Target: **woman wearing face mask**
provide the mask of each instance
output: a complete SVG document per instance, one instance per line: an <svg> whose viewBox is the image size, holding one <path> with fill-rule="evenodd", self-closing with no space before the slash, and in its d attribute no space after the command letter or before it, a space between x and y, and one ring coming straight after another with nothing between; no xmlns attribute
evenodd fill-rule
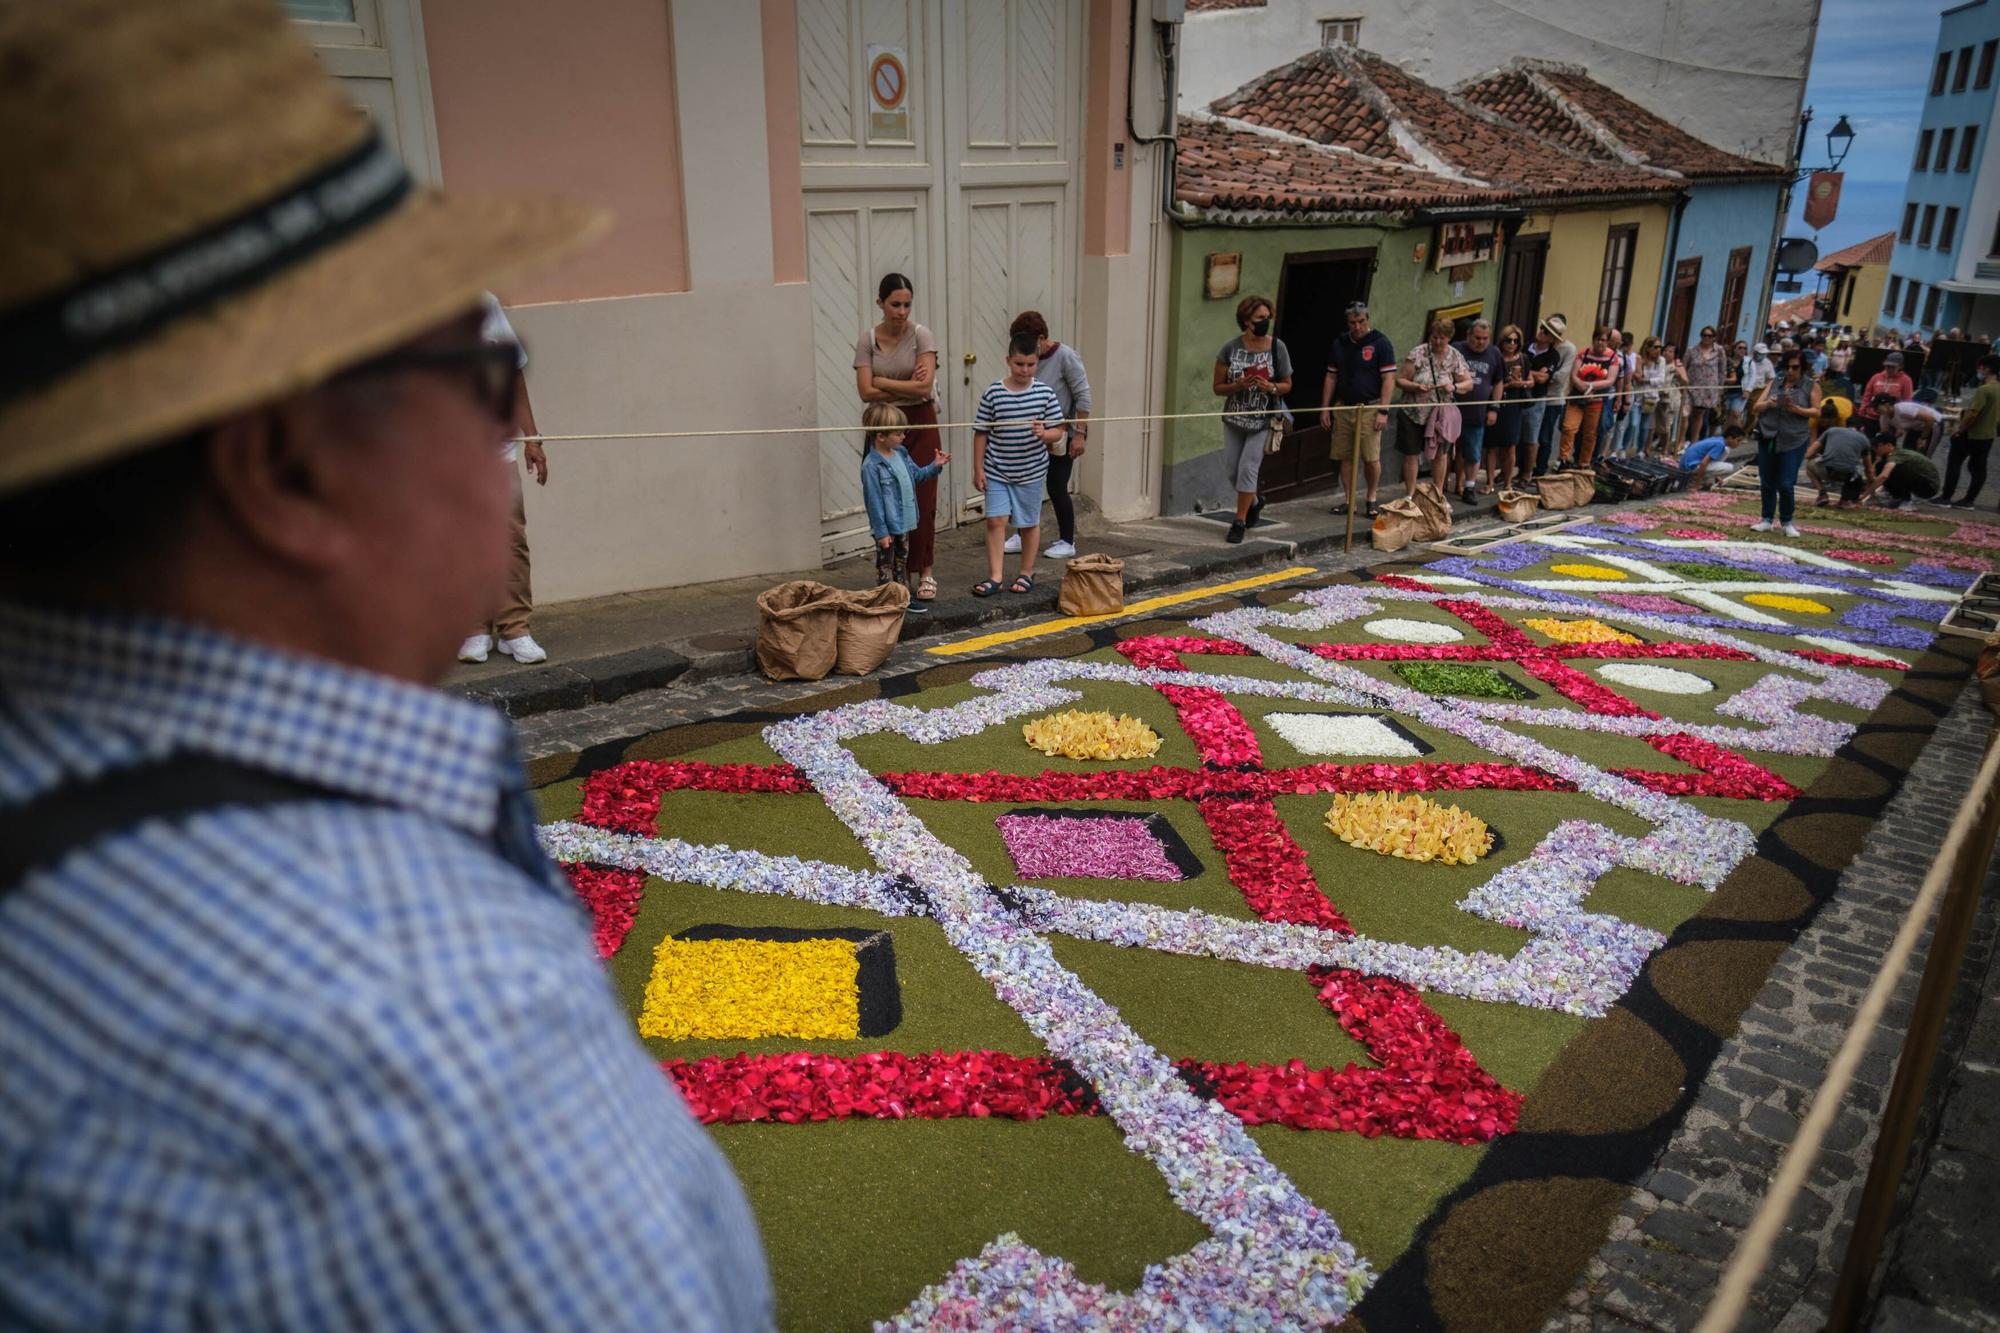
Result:
<svg viewBox="0 0 2000 1333"><path fill-rule="evenodd" d="M1272 336L1273 307L1267 299L1254 295L1245 297L1237 306L1236 317L1241 333L1220 348L1214 365L1212 387L1217 396L1225 398L1223 424L1224 468L1236 492L1235 516L1225 540L1240 544L1248 528L1255 523L1264 503L1257 496L1261 465L1273 417L1285 411L1284 396L1292 387L1293 367L1284 343Z"/></svg>
<svg viewBox="0 0 2000 1333"><path fill-rule="evenodd" d="M912 320L913 283L907 276L892 272L880 280L877 303L882 321L864 331L857 343L854 360L858 391L863 404L884 403L901 408L909 425L904 445L916 466L924 466L935 460L938 449L935 378L939 354L937 341L929 329ZM916 582L913 595L923 606L912 604L911 611L925 610L938 593L934 575L935 512L938 480L934 477L915 484L918 524L908 540L908 567Z"/></svg>
<svg viewBox="0 0 2000 1333"><path fill-rule="evenodd" d="M1801 535L1794 524L1794 487L1823 400L1818 384L1806 376L1801 352L1786 353L1778 381L1767 388L1752 408L1757 442L1756 460L1760 471L1761 521L1751 527L1754 532L1768 532L1779 525L1788 538Z"/></svg>

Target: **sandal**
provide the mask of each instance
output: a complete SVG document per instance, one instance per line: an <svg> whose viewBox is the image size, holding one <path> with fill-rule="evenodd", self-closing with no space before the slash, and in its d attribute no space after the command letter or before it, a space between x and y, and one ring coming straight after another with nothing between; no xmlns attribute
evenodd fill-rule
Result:
<svg viewBox="0 0 2000 1333"><path fill-rule="evenodd" d="M1367 505L1365 516L1371 520L1379 517L1382 511L1380 506L1375 500L1370 500Z"/></svg>
<svg viewBox="0 0 2000 1333"><path fill-rule="evenodd" d="M1328 512L1334 516L1344 516L1350 511L1350 505L1345 502L1340 502L1332 506Z"/></svg>
<svg viewBox="0 0 2000 1333"><path fill-rule="evenodd" d="M1001 591L1001 584L996 580L988 578L976 583L970 590L973 596L981 598L989 597Z"/></svg>
<svg viewBox="0 0 2000 1333"><path fill-rule="evenodd" d="M1018 575L1008 587L1007 591L1013 594L1025 594L1032 591L1035 585L1034 577L1024 573Z"/></svg>
<svg viewBox="0 0 2000 1333"><path fill-rule="evenodd" d="M917 588L917 598L927 601L935 600L938 595L938 586L933 574L925 574L919 580Z"/></svg>

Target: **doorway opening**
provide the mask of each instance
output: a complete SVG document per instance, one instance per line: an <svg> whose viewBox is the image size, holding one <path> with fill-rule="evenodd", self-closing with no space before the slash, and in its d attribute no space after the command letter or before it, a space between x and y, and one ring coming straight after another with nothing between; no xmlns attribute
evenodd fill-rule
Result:
<svg viewBox="0 0 2000 1333"><path fill-rule="evenodd" d="M1330 432L1318 424L1326 364L1335 338L1345 334L1345 309L1350 302L1367 301L1377 256L1373 248L1292 253L1285 258L1277 297L1276 333L1284 342L1293 364L1293 387L1286 401L1295 416L1295 426L1286 436L1278 453L1265 458L1260 475L1260 490L1267 500L1280 500L1331 488L1336 473L1329 454Z"/></svg>
<svg viewBox="0 0 2000 1333"><path fill-rule="evenodd" d="M1525 339L1532 339L1539 321L1541 298L1549 247L1549 237L1545 232L1527 235L1516 235L1507 243L1498 297L1496 329L1512 324L1521 329Z"/></svg>

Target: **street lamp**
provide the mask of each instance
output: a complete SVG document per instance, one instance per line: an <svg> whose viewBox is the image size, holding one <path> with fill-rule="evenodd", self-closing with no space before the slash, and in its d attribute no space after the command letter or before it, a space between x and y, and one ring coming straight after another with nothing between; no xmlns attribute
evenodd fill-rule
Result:
<svg viewBox="0 0 2000 1333"><path fill-rule="evenodd" d="M1839 170L1856 134L1843 114L1826 136L1831 170Z"/></svg>
<svg viewBox="0 0 2000 1333"><path fill-rule="evenodd" d="M1814 116L1813 108L1807 106L1801 115L1795 157L1796 168L1794 180L1803 180L1819 171L1838 171L1856 136L1845 115L1841 115L1826 137L1829 162L1827 166L1811 167L1803 165L1809 129Z"/></svg>

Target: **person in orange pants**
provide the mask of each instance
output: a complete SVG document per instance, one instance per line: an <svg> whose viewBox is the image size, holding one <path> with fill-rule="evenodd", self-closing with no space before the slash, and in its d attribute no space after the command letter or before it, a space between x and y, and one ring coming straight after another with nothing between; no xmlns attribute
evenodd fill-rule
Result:
<svg viewBox="0 0 2000 1333"><path fill-rule="evenodd" d="M1565 404L1560 445L1560 458L1565 467L1589 468L1595 453L1599 427L1605 407L1615 389L1622 367L1620 356L1610 348L1609 328L1601 325L1594 329L1591 347L1577 356L1567 391L1573 399Z"/></svg>

